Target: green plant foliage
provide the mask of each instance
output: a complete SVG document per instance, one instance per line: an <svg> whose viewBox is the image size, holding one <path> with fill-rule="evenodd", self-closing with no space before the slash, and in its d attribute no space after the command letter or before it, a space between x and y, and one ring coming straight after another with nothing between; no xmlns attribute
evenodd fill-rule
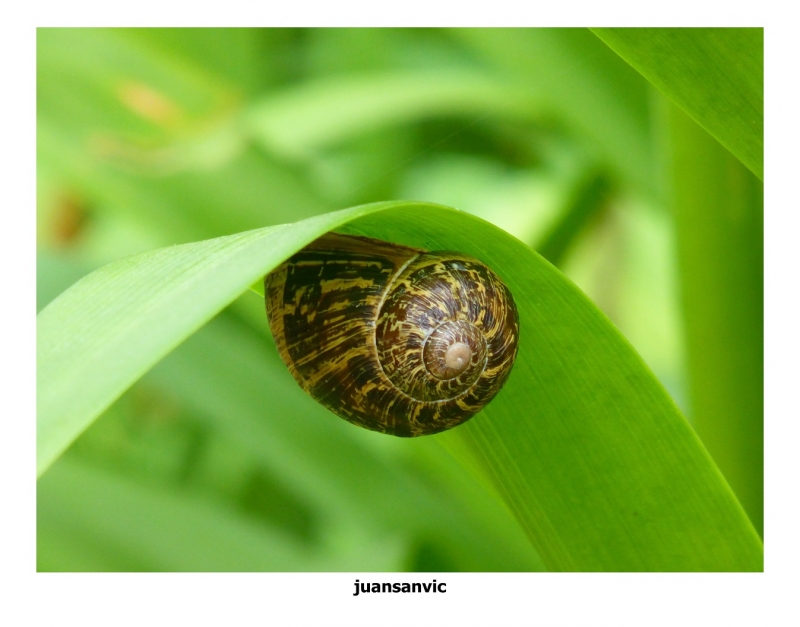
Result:
<svg viewBox="0 0 800 627"><path fill-rule="evenodd" d="M419 118L445 114L465 117L498 115L512 119L532 120L541 117L539 99L530 89L515 88L477 73L454 72L418 72L414 74L368 76L354 80L324 80L317 83L308 83L279 97L255 104L245 117L249 129L267 149L289 158L301 158L321 148L384 126Z"/></svg>
<svg viewBox="0 0 800 627"><path fill-rule="evenodd" d="M675 105L666 105L664 117L670 147L673 199L676 219L688 346L688 366L695 428L740 499L758 530L763 533L763 410L764 396L763 345L763 184L737 160Z"/></svg>
<svg viewBox="0 0 800 627"><path fill-rule="evenodd" d="M480 52L490 62L512 77L514 81L540 94L552 116L556 112L576 131L587 138L589 145L606 159L615 173L642 190L652 192L653 161L651 140L646 130L649 120L647 84L630 68L622 64L585 29L453 29L452 34Z"/></svg>
<svg viewBox="0 0 800 627"><path fill-rule="evenodd" d="M755 174L763 180L763 28L598 28L593 31L605 42L745 164Z"/></svg>
<svg viewBox="0 0 800 627"><path fill-rule="evenodd" d="M272 227L208 241L168 248L110 264L81 280L42 311L37 319L37 389L38 419L37 441L39 474L112 402L149 368L230 302L258 277L263 275L300 247L338 224L341 219L337 214L328 214L294 228Z"/></svg>
<svg viewBox="0 0 800 627"><path fill-rule="evenodd" d="M650 75L587 29L99 29L39 29L37 36L37 199L38 419L37 558L39 570L363 570L462 571L760 569L762 544L730 489L759 530L761 465L757 338L760 297L760 187L710 135L663 109ZM258 295L264 271L328 229L359 232L428 248L457 248L485 259L504 277L523 306L523 349L507 386L485 411L453 432L408 440L367 432L333 416L297 387L277 354ZM714 50L743 100L720 98L731 118L721 133L744 138L740 123L761 74L725 43ZM708 103L707 85L670 70L690 103ZM671 33L657 30L629 45L645 57ZM731 35L714 29L698 48Z"/></svg>
<svg viewBox="0 0 800 627"><path fill-rule="evenodd" d="M507 280L520 310L522 337L515 375L502 396L462 431L500 492L526 530L549 570L760 570L760 543L744 513L680 413L637 355L597 309L547 263L512 238L478 220L431 205L398 202L358 208L291 225L157 251L100 269L60 296L39 315L40 362L50 364L40 380L39 424L41 468L150 365L234 298L238 292L315 236L334 228L433 249L459 249L484 260ZM587 531L583 521L592 518L592 529ZM57 410L66 406L74 409L67 415Z"/></svg>

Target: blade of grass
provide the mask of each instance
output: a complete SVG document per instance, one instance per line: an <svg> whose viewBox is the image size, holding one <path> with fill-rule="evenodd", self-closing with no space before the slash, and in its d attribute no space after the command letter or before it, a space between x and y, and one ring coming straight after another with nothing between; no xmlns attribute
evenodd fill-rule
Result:
<svg viewBox="0 0 800 627"><path fill-rule="evenodd" d="M673 196L687 345L693 425L739 498L759 532L763 530L763 184L746 168L676 105L664 103L664 121L668 135L668 172Z"/></svg>
<svg viewBox="0 0 800 627"><path fill-rule="evenodd" d="M656 378L610 322L574 285L524 245L485 224L480 235L467 227L468 219L456 229L437 228L437 216L416 210L401 227L382 214L365 216L343 227L348 231L433 249L466 250L492 266L508 284L521 310L520 354L506 388L485 410L462 428L440 434L439 438L464 438L524 528L549 570L762 570L762 548L759 537L707 452Z"/></svg>
<svg viewBox="0 0 800 627"><path fill-rule="evenodd" d="M745 164L757 176L763 180L763 28L599 28L591 30L601 39Z"/></svg>
<svg viewBox="0 0 800 627"><path fill-rule="evenodd" d="M37 468L40 475L82 431L127 388L166 354L219 311L258 278L301 246L339 224L343 217L340 212L309 219L292 228L282 225L201 242L162 249L110 264L86 277L47 306L37 317ZM359 215L350 210L348 216Z"/></svg>

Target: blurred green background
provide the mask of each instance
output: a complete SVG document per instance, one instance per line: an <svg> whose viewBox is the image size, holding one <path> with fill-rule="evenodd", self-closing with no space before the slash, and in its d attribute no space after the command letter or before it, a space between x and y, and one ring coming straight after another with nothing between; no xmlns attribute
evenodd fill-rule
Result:
<svg viewBox="0 0 800 627"><path fill-rule="evenodd" d="M386 199L411 199L445 203L489 220L538 250L586 292L632 343L696 428L758 529L762 529L763 308L762 190L760 181L588 29L39 29L37 40L38 243L37 288L39 310L80 277L115 259L146 250L300 219L349 206ZM276 354L260 298L248 292L145 376L101 417L38 482L38 570L540 570L541 562L522 530L489 485L453 460L436 437L400 440L355 428L315 404L296 385Z"/></svg>

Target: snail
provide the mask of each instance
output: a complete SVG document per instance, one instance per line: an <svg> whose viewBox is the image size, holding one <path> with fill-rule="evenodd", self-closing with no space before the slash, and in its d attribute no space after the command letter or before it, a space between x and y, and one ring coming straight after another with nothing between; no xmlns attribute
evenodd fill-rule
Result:
<svg viewBox="0 0 800 627"><path fill-rule="evenodd" d="M265 277L265 297L268 321L279 352L297 383L316 400L342 418L368 429L403 437L433 434L460 425L481 410L501 389L508 377L518 350L519 317L510 291L486 265L468 255L452 252L431 252L369 238L328 233L304 248Z"/></svg>

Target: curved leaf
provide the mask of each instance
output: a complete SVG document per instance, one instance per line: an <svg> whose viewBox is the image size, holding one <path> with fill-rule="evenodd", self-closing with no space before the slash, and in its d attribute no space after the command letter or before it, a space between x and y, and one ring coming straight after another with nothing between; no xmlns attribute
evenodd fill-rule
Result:
<svg viewBox="0 0 800 627"><path fill-rule="evenodd" d="M356 217L371 209L356 208L350 211L327 214L292 225L280 225L209 240L156 250L112 263L90 274L49 304L37 317L37 470L40 475L95 418L160 359L245 290L248 286L299 248L340 223L343 219Z"/></svg>
<svg viewBox="0 0 800 627"><path fill-rule="evenodd" d="M762 550L759 538L726 483L673 402L627 342L583 294L540 256L506 233L478 219L441 206L411 202L394 202L358 207L293 224L160 250L112 264L88 276L50 304L39 316L39 467L42 472L97 414L165 354L264 273L318 235L332 228L431 249L458 249L484 260L507 282L519 306L522 329L520 355L507 386L488 408L460 429L434 436L491 480L519 520L550 570L761 570Z"/></svg>

